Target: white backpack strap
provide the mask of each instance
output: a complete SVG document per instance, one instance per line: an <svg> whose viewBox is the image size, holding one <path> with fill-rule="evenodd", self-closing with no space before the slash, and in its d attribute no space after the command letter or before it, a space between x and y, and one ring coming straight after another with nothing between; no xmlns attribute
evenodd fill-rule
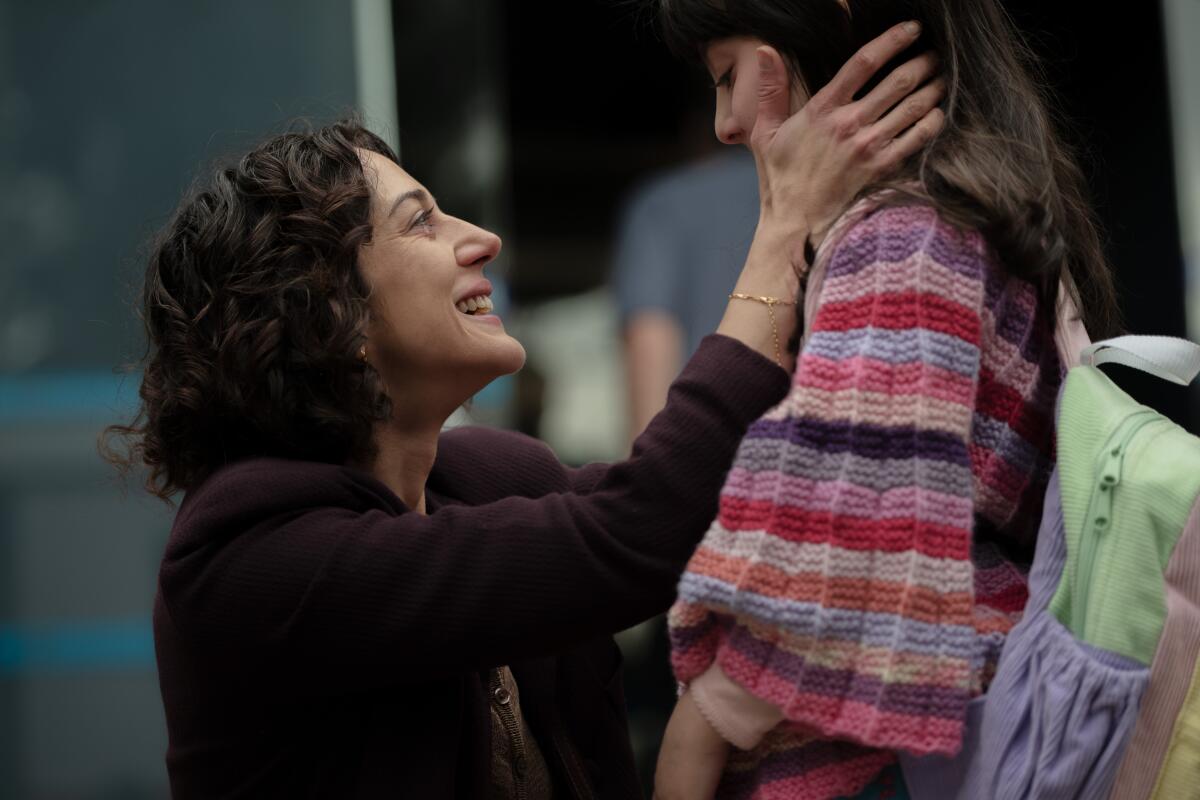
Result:
<svg viewBox="0 0 1200 800"><path fill-rule="evenodd" d="M1091 340L1081 320L1080 315L1072 298L1072 285L1069 275L1064 275L1059 284L1056 335L1056 345L1064 371L1078 365L1081 353L1091 344Z"/></svg>
<svg viewBox="0 0 1200 800"><path fill-rule="evenodd" d="M1127 335L1094 343L1083 350L1080 356L1082 364L1097 366L1107 363L1115 363L1131 367L1179 385L1188 385L1200 372L1200 346L1187 340L1173 337Z"/></svg>

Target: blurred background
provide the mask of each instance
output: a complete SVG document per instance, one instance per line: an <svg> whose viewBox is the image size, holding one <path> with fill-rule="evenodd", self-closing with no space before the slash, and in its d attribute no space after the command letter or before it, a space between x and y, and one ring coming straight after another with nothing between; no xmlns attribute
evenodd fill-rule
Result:
<svg viewBox="0 0 1200 800"><path fill-rule="evenodd" d="M404 166L434 191L444 209L500 232L506 247L496 267L500 312L530 352L526 370L481 392L463 420L520 429L546 439L567 463L621 458L701 334L711 330L752 235L757 210L752 161L743 154L720 151L712 135L708 78L671 60L636 4L611 0L205 0L0 0L0 800L165 798L164 721L156 679L148 609L172 511L120 485L96 455L96 437L103 425L132 415L138 378L116 368L139 357L142 344L132 309L146 239L162 224L195 175L303 116L322 123L356 109L401 151ZM1082 153L1119 276L1130 330L1200 338L1200 49L1200 0L1154 0L1105 14L1096 3L1013 1L1005 3L1044 59ZM673 694L660 620L621 635L635 748L648 775ZM1195 431L1196 403L1189 392L1129 382L1134 390Z"/></svg>

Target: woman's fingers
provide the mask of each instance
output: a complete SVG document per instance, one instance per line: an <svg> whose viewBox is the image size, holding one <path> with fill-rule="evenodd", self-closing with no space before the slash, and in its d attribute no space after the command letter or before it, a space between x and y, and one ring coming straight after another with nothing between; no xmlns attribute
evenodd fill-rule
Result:
<svg viewBox="0 0 1200 800"><path fill-rule="evenodd" d="M912 59L896 68L863 98L854 104L857 118L860 124L865 127L874 123L899 104L908 96L936 73L938 66L938 58L930 51Z"/></svg>
<svg viewBox="0 0 1200 800"><path fill-rule="evenodd" d="M752 151L773 140L776 131L789 117L789 91L790 83L787 70L781 56L775 48L765 45L757 48L756 52L759 71L757 117L751 136Z"/></svg>
<svg viewBox="0 0 1200 800"><path fill-rule="evenodd" d="M810 102L815 103L814 110L820 112L851 103L857 93L883 65L913 44L920 35L920 26L914 22L906 22L892 28L859 49L827 85L814 95Z"/></svg>
<svg viewBox="0 0 1200 800"><path fill-rule="evenodd" d="M939 105L945 95L946 88L944 80L938 78L907 97L897 105L880 120L868 129L868 133L875 142L886 145L925 117L928 113Z"/></svg>
<svg viewBox="0 0 1200 800"><path fill-rule="evenodd" d="M884 175L898 166L906 159L917 153L936 137L944 125L945 117L941 109L934 107L923 118L881 149L877 157L877 167Z"/></svg>

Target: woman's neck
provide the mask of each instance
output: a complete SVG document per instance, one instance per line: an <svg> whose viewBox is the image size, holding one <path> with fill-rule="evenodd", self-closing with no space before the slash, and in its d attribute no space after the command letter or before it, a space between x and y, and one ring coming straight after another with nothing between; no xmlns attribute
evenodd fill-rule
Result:
<svg viewBox="0 0 1200 800"><path fill-rule="evenodd" d="M425 486L436 457L438 438L442 425L431 423L419 427L401 426L394 420L380 424L374 432L375 458L365 466L372 475L391 489L408 508L417 513L425 514Z"/></svg>

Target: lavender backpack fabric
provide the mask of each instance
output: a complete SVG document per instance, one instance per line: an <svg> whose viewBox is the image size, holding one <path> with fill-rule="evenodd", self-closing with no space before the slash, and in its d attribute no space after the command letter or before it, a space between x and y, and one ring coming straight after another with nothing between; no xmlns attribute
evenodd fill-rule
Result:
<svg viewBox="0 0 1200 800"><path fill-rule="evenodd" d="M1161 337L1125 337L1085 348L1084 365L1071 370L1058 402L1059 463L1048 487L1025 615L1008 636L989 692L970 703L963 748L955 758L899 756L912 798L1049 799L1178 797L1160 792L1164 786L1193 786L1200 798L1200 749L1190 747L1189 698L1195 695L1196 609L1187 601L1200 573L1194 532L1200 483L1200 441L1162 416L1132 400L1096 369L1096 364L1114 360L1185 385L1200 371L1200 346ZM1143 695L1154 698L1143 710Z"/></svg>

